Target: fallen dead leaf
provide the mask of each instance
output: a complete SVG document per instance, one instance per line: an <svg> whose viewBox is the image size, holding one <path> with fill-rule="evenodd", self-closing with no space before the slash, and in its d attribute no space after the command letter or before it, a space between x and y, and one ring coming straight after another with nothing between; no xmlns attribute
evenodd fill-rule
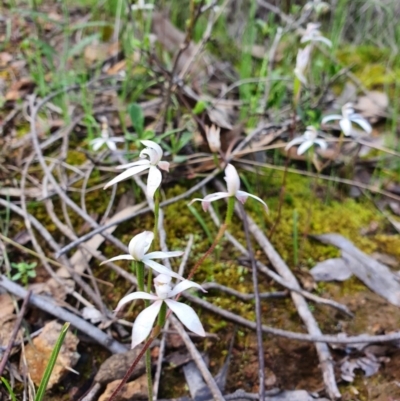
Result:
<svg viewBox="0 0 400 401"><path fill-rule="evenodd" d="M400 284L395 274L385 265L377 261L360 250L350 241L338 234L325 234L323 235L311 236L323 243L332 245L342 250L342 257L353 274L372 290L394 305L400 306Z"/></svg>
<svg viewBox="0 0 400 401"><path fill-rule="evenodd" d="M368 119L373 123L377 122L381 118L385 117L388 105L389 105L389 98L385 93L377 91L370 91L364 96L359 97L355 105L355 107L364 117Z"/></svg>
<svg viewBox="0 0 400 401"><path fill-rule="evenodd" d="M26 77L18 81L13 84L8 91L5 96L5 100L8 101L14 101L18 100L22 98L28 93L30 93L33 89L35 85L35 84L30 78Z"/></svg>
<svg viewBox="0 0 400 401"><path fill-rule="evenodd" d="M147 376L143 375L137 379L124 385L121 390L119 394L116 396L115 401L131 401L139 399L147 399L148 395L147 390ZM108 384L104 393L99 397L98 401L104 401L108 400L115 389L119 384L122 380L116 380Z"/></svg>
<svg viewBox="0 0 400 401"><path fill-rule="evenodd" d="M352 273L345 261L341 258L332 258L319 263L313 267L310 271L310 273L313 277L315 281L344 281L348 279L352 276Z"/></svg>

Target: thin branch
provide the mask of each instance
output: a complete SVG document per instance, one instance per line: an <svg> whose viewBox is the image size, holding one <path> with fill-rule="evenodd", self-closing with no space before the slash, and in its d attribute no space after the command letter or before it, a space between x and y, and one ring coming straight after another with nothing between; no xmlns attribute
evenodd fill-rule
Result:
<svg viewBox="0 0 400 401"><path fill-rule="evenodd" d="M20 327L24 315L29 302L30 296L31 298L32 291L28 291L25 295L24 300L17 319L14 325L13 331L12 332L6 349L0 362L0 378L2 375L7 362L13 346Z"/></svg>
<svg viewBox="0 0 400 401"><path fill-rule="evenodd" d="M85 334L90 337L113 353L123 353L127 351L127 347L107 335L95 326L57 305L51 298L32 294L29 299L29 304L34 306L66 322L70 322L72 326L73 326ZM10 280L3 275L0 275L0 287L2 287L10 293L18 297L23 298L27 298L28 291L14 282Z"/></svg>

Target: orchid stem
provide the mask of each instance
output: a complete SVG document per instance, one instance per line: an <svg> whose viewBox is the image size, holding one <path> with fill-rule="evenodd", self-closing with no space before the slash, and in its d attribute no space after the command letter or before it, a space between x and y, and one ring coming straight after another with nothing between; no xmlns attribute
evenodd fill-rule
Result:
<svg viewBox="0 0 400 401"><path fill-rule="evenodd" d="M167 305L164 301L161 306L160 311L158 315L158 320L157 325L161 328L163 328L165 324L167 311Z"/></svg>
<svg viewBox="0 0 400 401"><path fill-rule="evenodd" d="M135 260L136 270L136 274L138 285L139 292L140 291L144 291L144 265L142 262L136 261Z"/></svg>
<svg viewBox="0 0 400 401"><path fill-rule="evenodd" d="M234 196L228 198L227 212L225 220L225 224L227 227L228 228L231 224L234 211L235 204L235 200L236 200Z"/></svg>

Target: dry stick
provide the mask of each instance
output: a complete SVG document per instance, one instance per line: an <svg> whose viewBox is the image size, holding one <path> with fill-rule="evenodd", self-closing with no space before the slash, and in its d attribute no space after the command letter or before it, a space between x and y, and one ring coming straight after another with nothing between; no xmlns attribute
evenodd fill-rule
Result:
<svg viewBox="0 0 400 401"><path fill-rule="evenodd" d="M263 233L252 219L248 217L250 231L280 275L295 286L300 288L296 278L277 252L276 251ZM336 382L331 355L327 344L316 343L315 345L319 359L326 391L331 399L341 398ZM322 335L321 331L309 308L307 303L303 297L295 292L291 293L293 301L300 316L310 333L316 335ZM235 210L236 214L240 216L240 212L237 207Z"/></svg>
<svg viewBox="0 0 400 401"><path fill-rule="evenodd" d="M212 290L214 289L228 294L234 296L239 299L243 301L249 301L255 299L255 294L245 294L241 292L235 290L229 287L219 284L215 282L208 282L202 284L202 288L206 290ZM260 293L259 295L260 299L266 299L285 298L289 295L287 291L280 291L278 292L274 292Z"/></svg>
<svg viewBox="0 0 400 401"><path fill-rule="evenodd" d="M365 184L358 182L352 180L329 176L321 174L318 174L319 179L347 185L367 190L373 193L379 194L393 200L400 201L400 196L398 196L385 190L382 190L374 186ZM250 165L263 167L266 169L271 169L279 171L284 171L285 167L273 165L268 163L263 163L255 161L248 159L240 159L239 163L246 165ZM313 177L318 176L316 174L311 172L288 168L286 172L300 175L309 177ZM261 172L258 173L261 174Z"/></svg>
<svg viewBox="0 0 400 401"><path fill-rule="evenodd" d="M322 298L316 295L310 293L289 283L278 274L270 269L259 261L256 261L257 268L276 282L288 290L296 292L300 294L304 297L313 301L316 303L321 304L335 308L348 315L353 318L353 315L347 307L335 301L327 299ZM241 252L245 257L249 257L249 254L246 248L228 232L225 232L225 236L231 244ZM219 227L220 223L218 218L211 204L209 210L212 219L217 227ZM231 295L239 296L235 294Z"/></svg>
<svg viewBox="0 0 400 401"><path fill-rule="evenodd" d="M57 253L60 249L60 248L51 235L43 225L33 216L28 214L27 217L32 224L35 228L53 249ZM137 284L136 278L121 268L117 265L113 263L108 263L108 267L109 266L118 274L129 282L135 285ZM8 208L15 213L22 217L26 216L22 209L12 203L0 198L0 205ZM101 261L105 261L106 258L95 251L88 247L84 246L85 251L89 253L95 258ZM65 267L68 271L69 267L53 260L49 258L45 257L48 262L58 267ZM27 253L29 250L20 248ZM2 237L3 240L6 241L6 237ZM18 246L20 244L15 243L14 246Z"/></svg>
<svg viewBox="0 0 400 401"><path fill-rule="evenodd" d="M195 346L187 333L184 329L180 322L175 318L172 314L170 317L172 324L175 329L180 335L186 346L192 358L203 377L213 396L214 400L224 401L224 397L211 374L201 355Z"/></svg>
<svg viewBox="0 0 400 401"><path fill-rule="evenodd" d="M346 336L345 333L340 333L336 335L328 335L306 334L297 332L293 332L264 325L262 325L262 329L263 333L278 336L292 340L315 343L350 344L355 344L359 345L363 343L367 344L376 343L383 343L396 342L400 340L400 332L384 335L378 335L374 336L368 335L364 335ZM186 293L182 293L182 297L195 304L232 322L255 331L256 329L256 323L212 304L198 297Z"/></svg>
<svg viewBox="0 0 400 401"><path fill-rule="evenodd" d="M101 226L93 230L89 233L81 237L77 240L69 244L61 249L56 255L57 257L71 250L71 249L95 236L95 235L100 234L105 230L116 225L118 225L126 221L152 211L150 207L147 207L131 215ZM176 202L184 199L200 189L218 175L220 171L217 169L212 172L212 173L195 185L190 189L184 193L176 196L160 203L160 208L167 206Z"/></svg>
<svg viewBox="0 0 400 401"><path fill-rule="evenodd" d="M32 291L28 291L25 296L24 299L23 303L16 321L12 332L6 349L0 362L0 377L1 377L6 365L8 358L10 354L20 327L22 320L29 302L29 298L31 297Z"/></svg>
<svg viewBox="0 0 400 401"><path fill-rule="evenodd" d="M260 400L265 400L265 389L264 352L263 345L262 326L261 303L258 285L258 281L256 263L250 237L249 229L249 225L247 220L247 216L244 209L243 205L240 205L240 210L242 217L248 252L250 257L252 272L253 283L255 299L256 324L256 328L258 351L259 375L259 392Z"/></svg>
<svg viewBox="0 0 400 401"><path fill-rule="evenodd" d="M50 298L32 294L28 303L64 321L69 322L76 328L90 337L113 353L123 353L127 351L127 348L122 344L105 334L99 329L88 322L59 306ZM25 298L28 292L22 287L7 278L3 275L0 275L0 287L2 287L10 293L21 298Z"/></svg>

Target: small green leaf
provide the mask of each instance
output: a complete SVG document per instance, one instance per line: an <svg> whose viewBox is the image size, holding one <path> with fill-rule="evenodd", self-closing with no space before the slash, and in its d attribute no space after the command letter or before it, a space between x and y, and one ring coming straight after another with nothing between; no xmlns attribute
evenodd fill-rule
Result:
<svg viewBox="0 0 400 401"><path fill-rule="evenodd" d="M63 326L61 330L60 334L54 347L48 363L42 378L34 401L42 401L52 372L53 370L59 353L63 342L68 330L70 323L66 322Z"/></svg>
<svg viewBox="0 0 400 401"><path fill-rule="evenodd" d="M194 114L197 115L201 113L205 110L207 106L207 102L206 102L203 100L199 100L196 104L192 111L193 111Z"/></svg>
<svg viewBox="0 0 400 401"><path fill-rule="evenodd" d="M143 132L144 128L144 117L142 109L140 105L136 103L131 103L128 107L128 113L132 122L132 124L135 130L138 134L140 137Z"/></svg>

